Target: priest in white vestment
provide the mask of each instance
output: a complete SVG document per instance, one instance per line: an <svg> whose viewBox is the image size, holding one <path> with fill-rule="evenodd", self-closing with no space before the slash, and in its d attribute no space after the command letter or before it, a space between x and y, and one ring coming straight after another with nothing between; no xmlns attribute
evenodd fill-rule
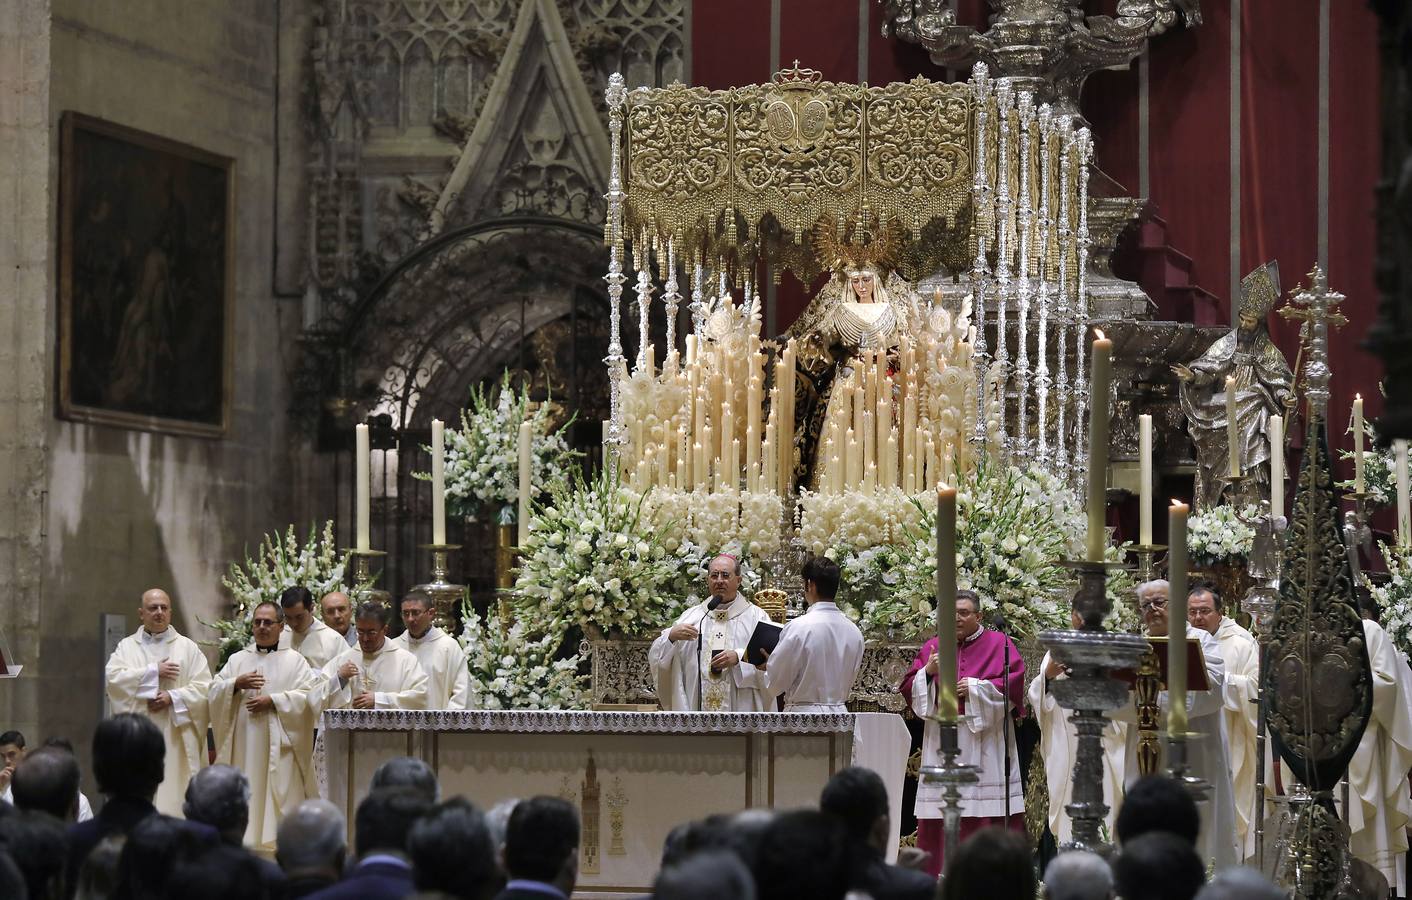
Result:
<svg viewBox="0 0 1412 900"><path fill-rule="evenodd" d="M1024 832L1024 790L1011 711L1023 707L1025 666L1017 647L1003 632L983 627L980 597L972 590L959 590L956 595L958 742L960 764L978 767L978 781L961 787L960 837L962 841L988 825ZM940 727L932 717L937 704L938 637L924 643L898 688L916 715L924 720L922 766L937 766L941 764ZM941 786L923 782L918 785L914 810L918 822L917 848L929 854L926 871L937 876L943 868L945 854Z"/></svg>
<svg viewBox="0 0 1412 900"><path fill-rule="evenodd" d="M331 659L347 650L349 645L341 635L315 617L313 611L313 596L306 587L296 586L283 591L280 602L284 618L284 628L279 637L279 647L295 650L307 660L310 667L316 670L322 669Z"/></svg>
<svg viewBox="0 0 1412 900"><path fill-rule="evenodd" d="M862 661L864 640L860 630L837 606L834 600L840 580L838 565L826 557L815 557L805 564L802 575L808 612L785 625L773 652L765 651L766 663L757 667L766 672L766 693L771 699L783 693L787 712L843 713Z"/></svg>
<svg viewBox="0 0 1412 900"><path fill-rule="evenodd" d="M470 691L468 663L465 651L457 640L432 624L434 605L429 596L414 592L407 595L401 602L402 617L406 632L391 641L412 654L419 662L428 678L428 699L426 708L440 710L463 710L468 708Z"/></svg>
<svg viewBox="0 0 1412 900"><path fill-rule="evenodd" d="M1412 673L1385 630L1373 619L1364 619L1363 626L1373 684L1372 716L1347 771L1351 805L1346 818L1351 833L1350 848L1355 857L1382 871L1397 896L1407 897L1406 855L1409 845L1407 830L1412 820L1412 798L1409 794L1408 770L1412 768Z"/></svg>
<svg viewBox="0 0 1412 900"><path fill-rule="evenodd" d="M120 642L105 666L106 689L113 714L130 713L148 716L163 734L167 748L164 775L153 802L159 812L181 818L186 783L207 761L208 694L211 678L208 660L194 641L179 634L171 624L172 603L168 595L158 588L144 592L139 609L140 629Z"/></svg>
<svg viewBox="0 0 1412 900"><path fill-rule="evenodd" d="M330 661L323 670L326 679L324 708L385 709L426 709L428 695L428 678L414 656L385 636L391 613L383 603L366 601L359 605L355 619L359 643Z"/></svg>
<svg viewBox="0 0 1412 900"><path fill-rule="evenodd" d="M282 631L281 606L269 601L257 605L252 612L253 645L232 655L214 679L210 692L211 726L215 736L216 761L240 769L250 781L249 815L243 839L246 846L269 855L274 853L279 822L305 800L318 795L312 755L324 679L298 651L279 647Z"/></svg>
<svg viewBox="0 0 1412 900"><path fill-rule="evenodd" d="M345 640L346 646L351 647L357 645L357 633L352 621L352 607L350 599L347 594L341 591L333 591L321 598L320 604L324 624Z"/></svg>
<svg viewBox="0 0 1412 900"><path fill-rule="evenodd" d="M1201 828L1198 840L1198 853L1218 870L1240 863L1241 857L1236 831L1234 802L1225 734L1225 664L1220 645L1210 632L1195 628L1188 621L1181 623L1186 637L1199 639L1204 657L1209 690L1188 691L1186 697L1188 716L1187 760L1190 773L1211 784L1210 799L1199 804ZM1136 589L1146 634L1153 637L1167 636L1169 628L1168 605L1170 586L1164 579L1144 583ZM1138 738L1135 706L1130 702L1127 707L1114 713L1114 717L1129 724L1125 773L1129 785L1140 777L1137 753ZM1168 692L1160 691L1158 701L1162 722L1166 720ZM1166 765L1164 744L1162 766Z"/></svg>
<svg viewBox="0 0 1412 900"><path fill-rule="evenodd" d="M1050 691L1050 683L1067 677L1067 670L1046 651L1039 672L1029 685L1028 700L1036 715L1041 734L1040 754L1045 766L1048 802L1048 826L1056 841L1061 847L1073 840L1072 820L1065 808L1072 800L1072 775L1077 753L1077 734L1070 720L1071 712L1060 706ZM1125 779L1127 724L1109 719L1102 736L1103 759L1103 797L1108 809L1104 824L1112 834L1117 808L1123 796ZM1082 619L1071 611L1071 625L1075 630L1082 626Z"/></svg>
<svg viewBox="0 0 1412 900"><path fill-rule="evenodd" d="M762 711L775 709L765 692L766 675L744 661L745 649L758 622L771 621L766 613L738 592L741 581L739 560L724 553L711 562L708 571L709 599L686 610L670 628L664 630L650 647L649 658L658 700L663 710Z"/></svg>
<svg viewBox="0 0 1412 900"><path fill-rule="evenodd" d="M1252 858L1255 850L1255 833L1259 815L1256 800L1258 773L1256 746L1259 682L1260 647L1253 635L1224 613L1224 602L1218 591L1207 585L1199 585L1190 592L1188 600L1188 619L1192 625L1213 635L1218 643L1225 663L1224 717L1236 816L1236 829L1242 860Z"/></svg>

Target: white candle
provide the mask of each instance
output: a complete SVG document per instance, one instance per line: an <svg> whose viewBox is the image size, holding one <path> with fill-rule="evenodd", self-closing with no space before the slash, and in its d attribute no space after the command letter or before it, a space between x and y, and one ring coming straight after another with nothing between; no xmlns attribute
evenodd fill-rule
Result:
<svg viewBox="0 0 1412 900"><path fill-rule="evenodd" d="M1408 440L1398 438L1394 443L1396 489L1397 499L1397 525L1399 545L1405 547L1412 545L1412 514L1409 514L1409 482L1408 459Z"/></svg>
<svg viewBox="0 0 1412 900"><path fill-rule="evenodd" d="M955 487L941 486L937 493L937 564L936 601L938 644L938 672L936 679L938 690L938 715L943 721L955 721L958 711L956 691L957 687L956 576L956 549L957 498Z"/></svg>
<svg viewBox="0 0 1412 900"><path fill-rule="evenodd" d="M1353 406L1353 418L1355 477L1354 490L1355 494L1363 494L1365 490L1364 449L1364 404L1360 394L1356 394Z"/></svg>
<svg viewBox="0 0 1412 900"><path fill-rule="evenodd" d="M370 449L368 425L359 423L355 427L356 499L355 503L356 539L355 545L357 550L366 551L371 549L370 536Z"/></svg>
<svg viewBox="0 0 1412 900"><path fill-rule="evenodd" d="M1284 437L1283 418L1279 416L1271 416L1268 425L1270 448L1271 515L1276 516L1284 516L1284 481L1285 477L1284 456Z"/></svg>
<svg viewBox="0 0 1412 900"><path fill-rule="evenodd" d="M1227 376L1225 384L1226 390L1226 408L1228 423L1227 427L1229 475L1233 478L1240 476L1240 449L1236 418L1236 382L1234 376Z"/></svg>
<svg viewBox="0 0 1412 900"><path fill-rule="evenodd" d="M1142 414L1139 418L1140 427L1139 442L1140 472L1140 546L1151 546L1153 542L1152 533L1152 420L1151 414Z"/></svg>
<svg viewBox="0 0 1412 900"><path fill-rule="evenodd" d="M1100 331L1092 346L1089 419L1089 456L1087 502L1088 525L1087 554L1090 562L1102 562L1106 543L1106 498L1109 434L1109 400L1111 389L1112 355L1112 342Z"/></svg>
<svg viewBox="0 0 1412 900"><path fill-rule="evenodd" d="M432 500L433 544L441 545L446 543L445 526L444 441L444 423L438 419L433 419L431 452L432 460Z"/></svg>
<svg viewBox="0 0 1412 900"><path fill-rule="evenodd" d="M529 530L531 483L531 422L522 420L519 429L518 439L519 463L518 502L517 522L518 526L517 546L524 548L529 536Z"/></svg>
<svg viewBox="0 0 1412 900"><path fill-rule="evenodd" d="M1168 734L1185 734L1187 730L1186 690L1187 676L1187 657L1185 633L1188 604L1188 570L1187 522L1189 510L1188 505L1173 502L1169 511L1168 689Z"/></svg>

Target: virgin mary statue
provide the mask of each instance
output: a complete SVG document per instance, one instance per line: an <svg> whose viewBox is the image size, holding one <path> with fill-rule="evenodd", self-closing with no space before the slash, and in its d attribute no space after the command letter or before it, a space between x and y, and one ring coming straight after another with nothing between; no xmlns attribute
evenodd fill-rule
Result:
<svg viewBox="0 0 1412 900"><path fill-rule="evenodd" d="M850 377L857 366L874 353L886 353L889 371L896 371L896 351L901 335L911 333L921 314L919 298L911 286L890 268L888 241L881 239L865 243L835 245L829 240L834 274L784 335L796 343L795 434L795 483L812 487L817 485L816 459L824 426L838 407L850 401L846 391L834 391L836 385Z"/></svg>

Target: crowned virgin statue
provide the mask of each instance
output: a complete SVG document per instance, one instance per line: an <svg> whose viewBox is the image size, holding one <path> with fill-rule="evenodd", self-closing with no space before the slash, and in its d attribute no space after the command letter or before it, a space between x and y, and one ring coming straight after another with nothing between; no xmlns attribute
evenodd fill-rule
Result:
<svg viewBox="0 0 1412 900"><path fill-rule="evenodd" d="M1219 504L1223 489L1222 478L1228 471L1227 377L1233 378L1239 463L1244 474L1255 479L1268 497L1269 471L1268 421L1271 415L1286 414L1292 406L1293 374L1284 356L1269 336L1267 316L1280 295L1277 263L1272 261L1251 272L1241 281L1241 301L1237 328L1214 343L1203 355L1188 365L1172 366L1181 383L1180 400L1196 450L1198 466L1196 493L1202 508L1209 509Z"/></svg>
<svg viewBox="0 0 1412 900"><path fill-rule="evenodd" d="M895 372L898 360L896 351L902 335L911 333L921 314L920 297L889 265L890 245L885 236L871 241L866 233L856 243L840 244L826 239L819 242L820 255L830 260L834 275L807 306L785 335L796 343L795 449L795 483L811 487L817 486L819 466L815 466L824 426L840 407L850 402L846 391L835 391L835 387L852 376L854 369L876 353L886 354L888 370Z"/></svg>

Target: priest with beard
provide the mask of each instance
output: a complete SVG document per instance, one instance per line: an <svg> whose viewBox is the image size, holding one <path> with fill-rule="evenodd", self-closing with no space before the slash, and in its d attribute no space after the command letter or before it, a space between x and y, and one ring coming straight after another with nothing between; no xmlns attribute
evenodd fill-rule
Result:
<svg viewBox="0 0 1412 900"><path fill-rule="evenodd" d="M178 633L171 623L172 603L166 592L153 588L143 594L138 611L141 625L135 633L123 639L107 662L105 676L112 715L131 713L148 716L162 733L166 745L165 774L152 802L160 813L181 817L187 781L207 763L206 739L208 715L208 694L211 678L208 660L193 640Z"/></svg>
<svg viewBox="0 0 1412 900"><path fill-rule="evenodd" d="M468 707L470 690L468 664L465 652L457 640L432 624L434 604L428 596L413 591L403 598L401 605L402 619L407 631L391 641L411 653L421 665L428 678L428 709L463 710Z"/></svg>
<svg viewBox="0 0 1412 900"><path fill-rule="evenodd" d="M378 601L364 601L358 606L355 621L359 644L331 660L324 668L326 699L323 708L384 709L426 709L428 700L428 678L418 661L411 653L388 639L386 633L391 611Z"/></svg>
<svg viewBox="0 0 1412 900"><path fill-rule="evenodd" d="M318 795L312 753L324 679L297 650L280 646L283 629L282 606L266 600L252 610L253 645L232 655L212 683L210 695L211 725L215 736L216 762L240 769L250 781L249 812L243 839L246 845L269 856L274 853L279 822L305 800Z"/></svg>
<svg viewBox="0 0 1412 900"><path fill-rule="evenodd" d="M686 610L670 628L664 630L651 645L649 656L658 700L663 710L748 711L774 711L772 699L766 692L766 673L745 662L745 649L758 623L771 621L766 613L738 592L742 576L738 557L720 553L708 566L709 599Z"/></svg>
<svg viewBox="0 0 1412 900"><path fill-rule="evenodd" d="M956 596L958 739L959 763L978 767L979 781L961 788L960 840L985 827L996 826L1024 832L1024 794L1011 711L1023 705L1025 668L1019 650L1005 633L982 626L981 600L973 590L958 590ZM914 713L925 722L922 749L922 766L941 765L940 728L934 718L937 694L936 677L939 671L938 638L933 637L923 645L899 688ZM944 867L942 788L938 785L919 783L916 796L917 848L928 853L927 872L937 876Z"/></svg>
<svg viewBox="0 0 1412 900"><path fill-rule="evenodd" d="M1188 714L1187 760L1190 773L1211 785L1210 799L1200 803L1201 821L1197 850L1204 859L1213 862L1217 871L1241 863L1236 827L1235 810L1224 717L1225 703L1225 663L1220 644L1213 635L1184 621L1182 625L1185 639L1195 638L1200 641L1209 685L1207 690L1186 692L1186 702ZM1155 580L1139 585L1137 592L1145 635L1165 638L1169 632L1168 606L1170 586L1166 580ZM1115 712L1114 718L1129 724L1125 770L1129 785L1140 777L1137 752L1139 739L1135 705L1131 704ZM1162 690L1157 698L1162 720L1166 718L1168 693ZM1165 748L1161 765L1166 766Z"/></svg>

